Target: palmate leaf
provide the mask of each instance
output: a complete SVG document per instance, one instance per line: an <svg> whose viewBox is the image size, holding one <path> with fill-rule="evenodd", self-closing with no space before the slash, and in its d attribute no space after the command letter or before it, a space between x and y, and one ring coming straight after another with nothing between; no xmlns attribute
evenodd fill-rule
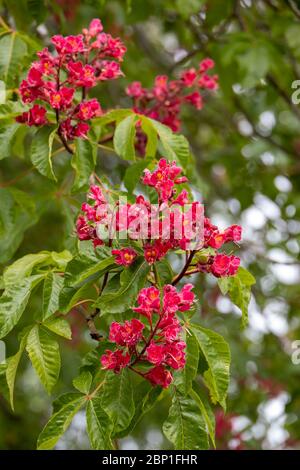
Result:
<svg viewBox="0 0 300 470"><path fill-rule="evenodd" d="M153 127L156 131L159 137L163 150L162 154L167 158L171 160L177 160L180 165L185 169L187 167L190 156L190 151L189 144L186 138L182 135L173 133L170 128L159 122L152 119L149 119Z"/></svg>
<svg viewBox="0 0 300 470"><path fill-rule="evenodd" d="M125 186L129 193L132 193L137 185L141 178L141 175L143 171L147 166L148 169L150 165L152 161L153 160L146 158L143 159L138 161L131 164L126 170L124 178L124 182Z"/></svg>
<svg viewBox="0 0 300 470"><path fill-rule="evenodd" d="M29 276L21 281L21 282L6 289L0 298L0 338L5 337L13 328L17 324L25 309L32 291L35 286L44 279L45 275L43 274Z"/></svg>
<svg viewBox="0 0 300 470"><path fill-rule="evenodd" d="M203 450L208 449L208 436L206 430L205 422L199 407L195 400L189 396L183 396L174 386L174 393L168 417L163 426L163 431L165 435L174 446L175 449L182 450Z"/></svg>
<svg viewBox="0 0 300 470"><path fill-rule="evenodd" d="M186 331L186 363L184 369L176 374L175 379L175 384L177 388L183 395L187 395L190 391L192 387L192 383L197 373L199 358L199 347L197 339L192 332Z"/></svg>
<svg viewBox="0 0 300 470"><path fill-rule="evenodd" d="M43 291L43 319L45 320L53 315L58 310L59 306L59 296L64 284L64 278L58 274L53 272L49 272L46 277L44 282Z"/></svg>
<svg viewBox="0 0 300 470"><path fill-rule="evenodd" d="M109 417L112 423L112 436L120 432L128 427L134 415L135 410L133 396L133 390L130 375L128 369L123 369L119 374L115 374L111 371L107 371L103 385L101 389L101 405Z"/></svg>
<svg viewBox="0 0 300 470"><path fill-rule="evenodd" d="M206 396L201 388L195 381L193 384L193 389L190 390L190 395L198 405L199 407L206 425L209 436L214 447L216 447L215 442L215 417L214 413Z"/></svg>
<svg viewBox="0 0 300 470"><path fill-rule="evenodd" d="M136 130L135 126L138 119L138 116L134 114L128 116L120 122L117 126L115 130L113 141L114 147L117 154L121 157L126 160L135 160L135 146L134 146Z"/></svg>
<svg viewBox="0 0 300 470"><path fill-rule="evenodd" d="M226 409L226 398L228 389L230 374L230 350L228 345L222 336L211 330L202 327L198 325L192 324L190 327L198 341L200 349L206 360L209 367L204 373L205 382L210 392L213 403L220 403L223 408Z"/></svg>
<svg viewBox="0 0 300 470"><path fill-rule="evenodd" d="M255 279L249 271L242 267L239 267L237 274L234 276L225 277L218 280L219 287L223 295L229 294L231 301L238 307L239 307L242 313L242 327L245 328L248 323L248 306L250 301L251 293L251 286L255 283Z"/></svg>
<svg viewBox="0 0 300 470"><path fill-rule="evenodd" d="M32 162L36 169L44 176L55 181L57 180L53 170L52 159L52 151L53 141L56 134L57 129L52 126L42 126L37 132L34 137L32 141L30 156Z"/></svg>
<svg viewBox="0 0 300 470"><path fill-rule="evenodd" d="M152 409L159 400L163 396L165 391L159 386L153 387L148 381L142 380L133 390L133 396L135 408L135 412L133 418L132 418L128 427L120 432L116 434L116 438L121 438L127 436L135 427L146 413Z"/></svg>
<svg viewBox="0 0 300 470"><path fill-rule="evenodd" d="M57 317L53 316L43 322L43 326L45 327L52 332L66 339L71 340L72 338L72 333L71 328L68 322L68 321L61 317Z"/></svg>
<svg viewBox="0 0 300 470"><path fill-rule="evenodd" d="M111 428L111 422L107 414L102 407L100 397L94 397L88 401L86 410L87 430L92 448L96 450L107 450L114 449L110 438Z"/></svg>
<svg viewBox="0 0 300 470"><path fill-rule="evenodd" d="M14 140L14 138L20 126L18 123L14 122L15 123L1 123L0 126L0 138L1 142L0 155L0 160L12 156L12 147Z"/></svg>
<svg viewBox="0 0 300 470"><path fill-rule="evenodd" d="M20 335L20 343L18 352L13 356L9 357L7 360L6 374L6 378L9 390L9 393L11 408L14 409L14 399L13 401L14 393L14 388L17 369L24 351L25 349L27 339L30 328L26 327Z"/></svg>
<svg viewBox="0 0 300 470"><path fill-rule="evenodd" d="M24 233L29 227L36 223L37 217L35 201L26 193L15 188L0 188L0 244L1 248L0 253L0 262L4 263L11 259L12 256L15 252L23 239Z"/></svg>
<svg viewBox="0 0 300 470"><path fill-rule="evenodd" d="M88 281L91 278L96 279L100 277L114 265L115 265L115 258L111 256L107 256L105 251L102 259L97 257L90 258L85 255L79 255L74 258L67 266L65 274L65 285L72 287L80 286L84 281Z"/></svg>
<svg viewBox="0 0 300 470"><path fill-rule="evenodd" d="M50 252L39 252L41 253L29 254L24 256L13 263L8 267L4 271L3 278L5 286L9 287L14 285L30 275L31 275L33 268L41 264L49 262L51 259Z"/></svg>
<svg viewBox="0 0 300 470"><path fill-rule="evenodd" d="M83 407L86 402L85 396L79 393L69 393L60 397L59 403L56 403L56 410L54 407L54 413L40 434L37 445L38 450L49 450L53 448L59 439L65 432L71 423L72 420L76 413Z"/></svg>
<svg viewBox="0 0 300 470"><path fill-rule="evenodd" d="M96 163L97 152L97 148L96 144L89 140L78 138L75 141L75 151L72 157L71 161L71 165L75 171L75 179L73 184L72 191L75 192L88 187L89 183L89 179L94 170Z"/></svg>
<svg viewBox="0 0 300 470"><path fill-rule="evenodd" d="M38 325L35 325L28 334L26 345L26 349L33 366L37 373L41 381L48 393L50 393L57 381L60 370L60 359L59 346L56 340L42 327Z"/></svg>
<svg viewBox="0 0 300 470"><path fill-rule="evenodd" d="M128 268L123 270L120 277L120 286L117 291L103 293L95 305L100 308L102 313L122 313L135 303L137 295L140 289L145 285L145 281L150 269L149 264L145 262L143 258L141 258L136 260L136 262Z"/></svg>
<svg viewBox="0 0 300 470"><path fill-rule="evenodd" d="M73 385L76 389L82 393L87 394L89 393L93 378L92 374L88 371L83 371L79 376L74 379L73 380Z"/></svg>
<svg viewBox="0 0 300 470"><path fill-rule="evenodd" d="M24 60L24 58L27 54L27 45L21 38L16 31L14 31L3 36L0 40L0 79L6 83L6 86L13 86L16 78L18 76Z"/></svg>

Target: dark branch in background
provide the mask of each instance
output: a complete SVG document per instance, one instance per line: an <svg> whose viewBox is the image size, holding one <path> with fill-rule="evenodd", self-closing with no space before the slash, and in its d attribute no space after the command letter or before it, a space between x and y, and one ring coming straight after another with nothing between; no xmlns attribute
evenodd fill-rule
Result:
<svg viewBox="0 0 300 470"><path fill-rule="evenodd" d="M181 272L173 279L172 284L174 286L183 278L187 271L192 261L193 257L195 253L195 250L192 250L189 255L183 268Z"/></svg>
<svg viewBox="0 0 300 470"><path fill-rule="evenodd" d="M298 19L300 19L300 11L296 4L297 3L293 0L287 0L287 3L291 10Z"/></svg>
<svg viewBox="0 0 300 470"><path fill-rule="evenodd" d="M174 64L173 60L170 57L170 55L154 47L153 43L149 41L147 36L144 31L143 27L139 25L134 25L133 28L134 34L136 38L138 43L143 50L150 59L165 71L169 71Z"/></svg>
<svg viewBox="0 0 300 470"><path fill-rule="evenodd" d="M87 315L87 313L85 309L80 305L79 304L76 308L84 317L85 318L88 329L89 329L91 338L97 341L101 341L103 337L99 333L95 325L94 320L100 311L97 307L94 312L90 315Z"/></svg>

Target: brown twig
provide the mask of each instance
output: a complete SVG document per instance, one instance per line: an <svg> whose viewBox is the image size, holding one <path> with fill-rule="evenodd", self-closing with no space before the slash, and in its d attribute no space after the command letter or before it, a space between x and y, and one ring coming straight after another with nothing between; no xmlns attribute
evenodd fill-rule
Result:
<svg viewBox="0 0 300 470"><path fill-rule="evenodd" d="M190 253L189 257L188 257L186 262L181 272L173 279L172 284L174 286L183 278L190 265L194 255L195 254L195 250L192 250Z"/></svg>

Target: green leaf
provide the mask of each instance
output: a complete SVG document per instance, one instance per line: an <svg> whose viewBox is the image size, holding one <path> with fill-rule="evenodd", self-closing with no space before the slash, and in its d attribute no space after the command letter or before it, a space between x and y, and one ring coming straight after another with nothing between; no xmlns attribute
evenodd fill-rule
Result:
<svg viewBox="0 0 300 470"><path fill-rule="evenodd" d="M149 119L156 131L160 139L161 144L163 148L163 155L167 158L173 160L177 160L182 166L185 170L190 156L190 151L188 142L186 138L182 135L178 134L174 134L168 127L157 121Z"/></svg>
<svg viewBox="0 0 300 470"><path fill-rule="evenodd" d="M96 257L96 262L84 255L78 255L72 260L68 263L65 274L65 285L68 286L74 287L78 286L84 282L84 281L91 280L90 278L96 279L102 276L111 266L115 265L115 258L112 256L108 256L103 259L99 260Z"/></svg>
<svg viewBox="0 0 300 470"><path fill-rule="evenodd" d="M87 430L91 444L91 447L96 450L109 450L113 448L112 443L110 438L111 428L111 423L109 418L107 414L103 409L101 405L101 401L100 397L95 397L88 401L86 412L87 426Z"/></svg>
<svg viewBox="0 0 300 470"><path fill-rule="evenodd" d="M49 272L46 277L44 282L43 291L43 319L45 320L55 313L59 307L59 295L63 287L64 282L64 278L58 274L53 272Z"/></svg>
<svg viewBox="0 0 300 470"><path fill-rule="evenodd" d="M204 421L198 405L190 396L184 396L175 388L171 407L170 407L168 417L163 426L163 431L165 435L174 446L175 450L203 450L208 449L208 438Z"/></svg>
<svg viewBox="0 0 300 470"><path fill-rule="evenodd" d="M199 349L198 342L195 336L192 332L186 331L186 363L184 369L177 374L174 382L177 388L183 395L187 395L190 391L192 387L192 383L197 373L199 358Z"/></svg>
<svg viewBox="0 0 300 470"><path fill-rule="evenodd" d="M75 393L65 394L63 400L61 400L59 409L54 413L48 422L39 436L37 446L38 450L49 450L53 448L59 439L66 431L75 415L85 403L86 401L85 397L79 394Z"/></svg>
<svg viewBox="0 0 300 470"><path fill-rule="evenodd" d="M143 380L133 389L134 395L135 413L128 427L122 431L116 434L116 438L121 438L126 436L131 433L131 432L146 413L152 409L152 408L159 400L164 394L164 390L159 386L154 387L147 381Z"/></svg>
<svg viewBox="0 0 300 470"><path fill-rule="evenodd" d="M101 405L108 415L112 422L112 434L113 436L118 433L127 428L135 412L133 397L133 390L131 382L131 378L128 369L123 369L118 375L108 370L105 377L105 381L101 389Z"/></svg>
<svg viewBox="0 0 300 470"><path fill-rule="evenodd" d="M155 263L154 268L156 269L157 273L158 281L161 287L162 286L166 284L171 284L174 274L171 266L168 260L165 258L160 261Z"/></svg>
<svg viewBox="0 0 300 470"><path fill-rule="evenodd" d="M0 338L2 338L8 334L18 322L24 311L28 302L31 292L36 285L44 278L43 274L39 275L34 275L24 279L20 283L13 285L6 289L0 298Z"/></svg>
<svg viewBox="0 0 300 470"><path fill-rule="evenodd" d="M211 440L214 447L216 447L215 442L215 417L207 398L203 392L198 384L194 382L194 389L190 389L190 395L198 405L203 417Z"/></svg>
<svg viewBox="0 0 300 470"><path fill-rule="evenodd" d="M4 81L8 87L14 84L16 77L18 77L21 68L24 61L24 58L27 54L27 47L26 43L22 40L16 31L14 31L8 34L7 34L0 39L0 79Z"/></svg>
<svg viewBox="0 0 300 470"><path fill-rule="evenodd" d="M202 327L198 325L193 324L189 326L197 338L201 350L208 364L209 368L204 374L205 383L209 389L211 397L213 403L220 403L223 408L226 409L226 398L228 389L230 374L230 351L227 343L222 336L211 330Z"/></svg>
<svg viewBox="0 0 300 470"><path fill-rule="evenodd" d="M237 307L239 307L242 313L242 327L245 328L248 323L248 306L250 301L251 295L251 286L256 283L255 279L250 272L245 269L246 268L239 267L237 274L233 276L221 278L218 281L219 286L222 293L224 296L228 293L231 300Z"/></svg>
<svg viewBox="0 0 300 470"><path fill-rule="evenodd" d="M158 140L156 129L153 126L151 122L146 116L142 116L141 119L141 125L142 131L146 134L147 138L145 153L146 157L153 157L153 159L156 155Z"/></svg>
<svg viewBox="0 0 300 470"><path fill-rule="evenodd" d="M42 253L32 254L26 255L16 261L6 268L3 275L4 283L7 288L17 283L27 277L32 273L33 268L37 266L50 260L50 252L40 252Z"/></svg>
<svg viewBox="0 0 300 470"><path fill-rule="evenodd" d="M43 324L46 328L54 333L67 339L70 340L72 339L72 333L71 328L68 322L63 318L59 317L55 317L53 316L44 321Z"/></svg>
<svg viewBox="0 0 300 470"><path fill-rule="evenodd" d="M120 281L120 288L115 292L104 292L95 305L100 308L102 313L121 313L125 311L129 308L134 305L138 293L141 288L144 287L146 279L150 269L148 264L141 258L128 268L124 269L121 274Z"/></svg>
<svg viewBox="0 0 300 470"><path fill-rule="evenodd" d="M115 109L108 112L107 112L101 116L93 119L93 127L101 126L102 127L108 124L115 122L119 123L119 122L123 120L128 116L132 115L134 110L130 109Z"/></svg>
<svg viewBox="0 0 300 470"><path fill-rule="evenodd" d="M13 401L14 393L14 388L17 369L24 351L25 349L28 333L31 328L26 327L23 331L20 336L20 343L18 352L13 356L9 357L7 360L6 374L6 378L9 390L9 394L11 407L14 411L14 399Z"/></svg>
<svg viewBox="0 0 300 470"><path fill-rule="evenodd" d="M50 254L54 264L61 270L64 271L67 265L71 260L73 256L72 255L68 250L64 250L61 252L53 252L53 250Z"/></svg>
<svg viewBox="0 0 300 470"><path fill-rule="evenodd" d="M96 300L98 294L94 286L94 282L92 281L86 284L85 284L78 289L76 288L65 286L60 293L59 300L59 311L64 314L68 313L71 309L77 302L81 302L84 300L90 300L88 301Z"/></svg>
<svg viewBox="0 0 300 470"><path fill-rule="evenodd" d="M121 157L126 160L135 160L135 148L134 146L136 129L135 125L139 117L133 114L127 117L120 122L116 127L113 140L114 148L117 154Z"/></svg>
<svg viewBox="0 0 300 470"><path fill-rule="evenodd" d="M1 363L0 366L0 396L4 397L8 402L10 399L9 395L9 391L6 376L6 367L7 367L6 363Z"/></svg>
<svg viewBox="0 0 300 470"><path fill-rule="evenodd" d="M36 207L34 199L26 193L15 188L0 188L0 244L1 248L0 253L0 263L6 263L11 258L19 246L23 238L24 232L37 221Z"/></svg>
<svg viewBox="0 0 300 470"><path fill-rule="evenodd" d="M60 359L59 346L56 340L51 337L45 330L38 325L35 325L31 330L28 335L26 346L26 350L28 354L33 366L37 373L41 381L48 393L50 393L57 381L60 370Z"/></svg>
<svg viewBox="0 0 300 470"><path fill-rule="evenodd" d="M88 371L83 371L79 376L73 379L73 386L82 393L87 394L89 393L93 378L91 373Z"/></svg>
<svg viewBox="0 0 300 470"><path fill-rule="evenodd" d="M83 188L87 188L89 184L89 179L94 170L96 162L97 153L97 149L96 144L86 139L77 138L75 141L75 152L72 157L71 161L71 165L75 171L75 178L74 183L72 189L73 192L76 192Z"/></svg>
<svg viewBox="0 0 300 470"><path fill-rule="evenodd" d="M8 124L1 124L0 127L0 137L1 141L0 156L0 160L12 156L12 147L16 133L20 127L20 125L16 123L10 123Z"/></svg>
<svg viewBox="0 0 300 470"><path fill-rule="evenodd" d="M129 166L126 170L124 178L124 182L125 186L128 191L128 192L132 193L134 190L139 181L140 181L143 170L148 166L151 161L151 160L145 158L136 162L135 162Z"/></svg>
<svg viewBox="0 0 300 470"><path fill-rule="evenodd" d="M44 176L55 181L57 181L56 177L53 171L52 160L52 151L53 141L56 134L57 129L49 126L42 126L37 132L34 137L32 141L31 150L31 160L36 169Z"/></svg>

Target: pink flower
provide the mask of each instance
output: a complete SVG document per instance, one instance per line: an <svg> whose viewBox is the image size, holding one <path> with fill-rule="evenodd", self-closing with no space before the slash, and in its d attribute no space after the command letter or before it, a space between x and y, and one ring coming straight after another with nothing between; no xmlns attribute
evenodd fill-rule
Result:
<svg viewBox="0 0 300 470"><path fill-rule="evenodd" d="M173 195L173 190L174 184L179 184L186 180L186 178L180 180L176 177L181 173L182 169L176 165L176 162L168 162L164 159L161 159L158 164L158 168L151 173L149 169L144 170L144 174L142 180L144 184L155 188L160 197L164 201L169 200Z"/></svg>
<svg viewBox="0 0 300 470"><path fill-rule="evenodd" d="M20 123L25 123L29 126L39 126L47 124L46 112L47 112L45 108L36 104L27 112L22 113L21 115L16 117L16 121Z"/></svg>
<svg viewBox="0 0 300 470"><path fill-rule="evenodd" d="M173 379L171 372L161 365L155 367L145 374L145 378L147 378L154 386L158 385L164 388L168 388L171 383Z"/></svg>
<svg viewBox="0 0 300 470"><path fill-rule="evenodd" d="M78 110L75 115L77 118L84 121L92 119L94 117L98 116L102 114L101 106L96 98L94 98L90 100L82 101L79 105Z"/></svg>
<svg viewBox="0 0 300 470"><path fill-rule="evenodd" d="M159 365L164 362L167 352L167 350L165 344L156 344L155 342L151 342L151 344L147 347L146 352L146 356L148 361L152 363L152 364Z"/></svg>
<svg viewBox="0 0 300 470"><path fill-rule="evenodd" d="M218 78L216 75L212 76L211 76L204 74L205 75L201 76L198 82L198 86L201 88L214 90L218 88Z"/></svg>
<svg viewBox="0 0 300 470"><path fill-rule="evenodd" d="M238 225L233 225L229 227L225 230L226 243L231 241L235 242L239 242L241 239L242 231L242 227Z"/></svg>
<svg viewBox="0 0 300 470"><path fill-rule="evenodd" d="M185 365L185 354L184 350L186 347L186 343L183 341L178 341L170 343L167 347L167 352L165 360L165 364L168 365L174 369L182 369Z"/></svg>
<svg viewBox="0 0 300 470"><path fill-rule="evenodd" d="M116 264L125 266L129 266L133 263L137 256L137 255L136 251L132 248L128 247L130 248L123 248L119 250L112 250L112 254L115 256L115 260Z"/></svg>
<svg viewBox="0 0 300 470"><path fill-rule="evenodd" d="M159 334L161 336L168 342L170 342L176 340L181 330L181 326L179 321L174 314L170 313L166 314L164 314L164 315L161 319L159 326L160 331Z"/></svg>
<svg viewBox="0 0 300 470"><path fill-rule="evenodd" d="M82 35L78 35L76 36L72 35L65 37L64 37L60 35L56 35L52 37L51 41L54 45L56 49L59 54L69 54L82 53L84 50L83 36Z"/></svg>
<svg viewBox="0 0 300 470"><path fill-rule="evenodd" d="M185 206L184 205L189 203L188 193L186 190L182 190L180 194L179 193L173 201L172 200L172 205L177 204L181 206ZM178 178L176 181L178 182Z"/></svg>
<svg viewBox="0 0 300 470"><path fill-rule="evenodd" d="M178 310L182 312L190 310L194 302L195 298L195 294L190 291L195 287L191 284L185 284L179 294L180 302L178 308Z"/></svg>
<svg viewBox="0 0 300 470"><path fill-rule="evenodd" d="M193 86L197 77L197 73L195 69L193 68L192 68L185 71L181 74L181 79L183 82L185 86L189 87Z"/></svg>
<svg viewBox="0 0 300 470"><path fill-rule="evenodd" d="M114 61L105 61L103 60L98 63L97 62L97 67L99 70L99 74L98 79L103 81L104 80L114 79L117 78L122 75L122 72L119 63Z"/></svg>
<svg viewBox="0 0 300 470"><path fill-rule="evenodd" d="M89 126L88 124L83 122L79 122L76 126L74 126L73 136L75 137L86 138L87 134L89 130Z"/></svg>
<svg viewBox="0 0 300 470"><path fill-rule="evenodd" d="M105 197L100 187L96 185L91 185L89 189L89 193L87 195L88 199L91 199L95 201L95 203L97 206L107 202Z"/></svg>
<svg viewBox="0 0 300 470"><path fill-rule="evenodd" d="M201 74L214 67L215 65L214 61L210 58L203 59L199 66L199 70Z"/></svg>
<svg viewBox="0 0 300 470"><path fill-rule="evenodd" d="M113 321L110 327L109 340L121 346L132 346L136 345L141 338L143 329L144 329L144 324L139 320L134 318L130 321L125 321L124 325Z"/></svg>
<svg viewBox="0 0 300 470"><path fill-rule="evenodd" d="M70 106L72 101L75 90L72 88L63 87L58 91L52 91L50 92L49 101L51 105L54 109L64 109Z"/></svg>
<svg viewBox="0 0 300 470"><path fill-rule="evenodd" d="M94 37L96 36L103 31L103 27L101 22L100 19L93 19L90 23L88 29L83 29L83 32L84 34L89 36L90 37Z"/></svg>
<svg viewBox="0 0 300 470"><path fill-rule="evenodd" d="M170 313L172 314L178 311L179 305L181 301L180 295L177 292L176 287L175 287L171 285L165 285L163 291L163 312L168 314Z"/></svg>
<svg viewBox="0 0 300 470"><path fill-rule="evenodd" d="M137 301L139 306L132 309L136 312L147 317L147 318L151 318L153 313L158 313L160 308L160 291L156 288L152 286L148 288L143 288L139 293Z"/></svg>
<svg viewBox="0 0 300 470"><path fill-rule="evenodd" d="M196 91L186 96L185 97L185 101L189 103L199 110L202 109L203 105L203 101L202 97L199 92Z"/></svg>
<svg viewBox="0 0 300 470"><path fill-rule="evenodd" d="M240 263L240 259L237 257L233 255L229 256L224 254L217 254L214 258L210 270L211 268L211 273L216 277L232 276L235 275L239 267Z"/></svg>
<svg viewBox="0 0 300 470"><path fill-rule="evenodd" d="M87 221L84 216L80 215L77 219L76 224L76 229L79 240L90 240L92 237L92 230L91 226L88 225Z"/></svg>
<svg viewBox="0 0 300 470"><path fill-rule="evenodd" d="M142 87L141 83L137 81L133 82L127 86L126 90L126 94L131 97L136 98L141 98L144 94L144 90Z"/></svg>
<svg viewBox="0 0 300 470"><path fill-rule="evenodd" d="M97 79L95 75L95 68L88 64L84 65L81 61L75 62L70 61L67 65L67 70L68 68L69 74L68 81L72 84L80 87L93 87L96 83Z"/></svg>
<svg viewBox="0 0 300 470"><path fill-rule="evenodd" d="M103 369L107 369L112 370L117 374L120 373L121 369L125 368L129 363L130 361L130 356L128 352L126 352L123 356L123 351L118 349L114 351L106 350L104 355L102 355L101 360L101 362Z"/></svg>

